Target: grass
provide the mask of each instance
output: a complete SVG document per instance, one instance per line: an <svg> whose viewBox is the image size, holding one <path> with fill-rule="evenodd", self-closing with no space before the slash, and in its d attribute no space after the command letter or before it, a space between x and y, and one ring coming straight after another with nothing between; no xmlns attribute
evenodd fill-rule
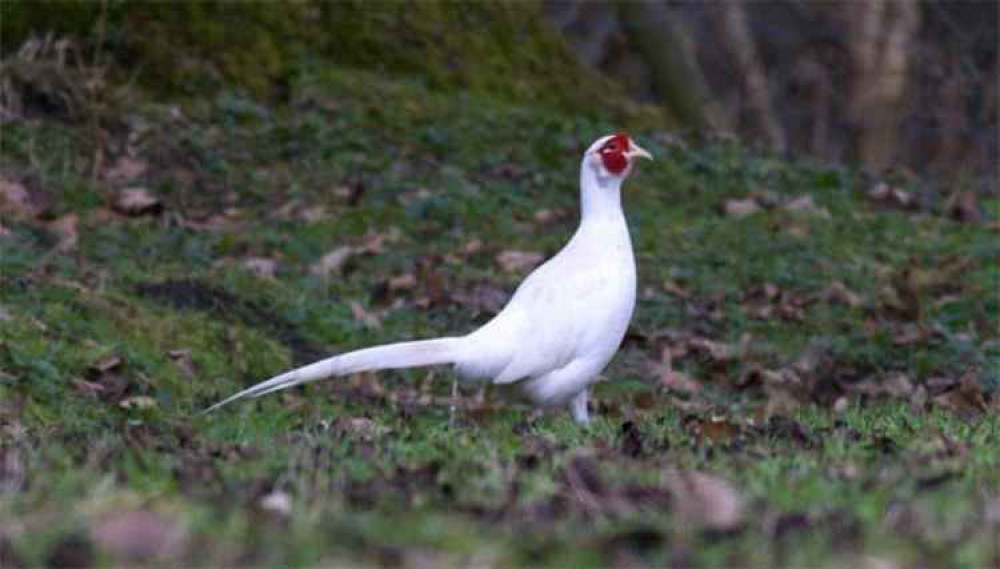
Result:
<svg viewBox="0 0 1000 569"><path fill-rule="evenodd" d="M448 372L408 371L332 381L201 416L196 412L239 388L323 355L379 342L472 330L525 274L500 270L494 256L507 249L555 253L575 226L577 170L581 149L616 125L513 106L359 72L310 70L294 83L288 106L270 106L229 93L210 101L136 103L109 134L107 166L94 176L92 131L53 119L22 120L3 127L2 171L49 202L40 218L1 211L0 292L0 558L23 564L297 565L380 564L792 566L909 565L984 567L998 562L996 509L1000 484L1000 425L992 392L998 385L997 239L986 226L951 222L932 213L884 209L865 197L868 180L840 166L788 161L727 140L683 141L661 132L632 133L658 158L630 179L625 198L640 268L640 300L628 339L596 391L596 421L584 429L561 413L539 417L491 392L492 405L465 404L450 421ZM129 217L108 212L120 186L145 187L162 202L162 214ZM673 367L699 381L696 394L665 388L655 368L664 348L673 350ZM311 269L323 255L344 244L357 248L340 272L323 278ZM77 243L62 250L44 220L77 215ZM146 171L122 183L107 180L107 169L124 153L142 161ZM725 202L749 196L768 207L742 218L724 214ZM701 492L682 490L695 471L723 484ZM249 258L273 260L274 276L259 276L243 264ZM834 280L858 297L856 302L829 300ZM741 504L732 524L714 519L730 500ZM795 212L781 205L809 195L814 205ZM888 379L901 376L908 382L893 393Z"/></svg>

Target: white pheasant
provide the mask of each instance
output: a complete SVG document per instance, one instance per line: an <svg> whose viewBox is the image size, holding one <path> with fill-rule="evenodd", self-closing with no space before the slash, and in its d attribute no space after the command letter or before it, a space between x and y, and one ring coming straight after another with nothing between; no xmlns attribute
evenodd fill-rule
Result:
<svg viewBox="0 0 1000 569"><path fill-rule="evenodd" d="M352 351L283 373L238 393L210 407L207 412L242 398L254 397L322 379L366 371L452 364L461 378L503 384L518 383L533 404L545 408L568 405L574 419L581 424L588 422L588 390L619 348L634 310L636 291L636 268L629 232L621 204L621 184L632 170L635 158L653 158L625 134L614 134L597 139L585 152L580 171L581 221L575 234L559 253L531 273L521 284L503 310L487 323L468 335L395 343Z"/></svg>

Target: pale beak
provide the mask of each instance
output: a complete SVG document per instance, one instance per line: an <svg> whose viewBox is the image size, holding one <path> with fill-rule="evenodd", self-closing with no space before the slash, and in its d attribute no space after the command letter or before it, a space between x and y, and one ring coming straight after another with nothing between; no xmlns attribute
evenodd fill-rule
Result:
<svg viewBox="0 0 1000 569"><path fill-rule="evenodd" d="M633 141L630 142L630 147L626 154L630 159L634 157L638 157L653 160L653 156L647 151L641 147Z"/></svg>

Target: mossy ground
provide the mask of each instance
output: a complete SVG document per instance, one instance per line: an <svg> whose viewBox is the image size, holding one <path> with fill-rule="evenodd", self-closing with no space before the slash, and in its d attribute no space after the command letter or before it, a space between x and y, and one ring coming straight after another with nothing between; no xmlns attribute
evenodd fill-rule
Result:
<svg viewBox="0 0 1000 569"><path fill-rule="evenodd" d="M631 334L596 391L595 422L579 428L564 413L536 418L518 404L463 405L451 421L449 374L412 371L331 381L200 416L197 411L235 390L316 356L380 342L468 330L489 316L490 296L512 291L525 271L500 271L494 255L507 249L555 253L575 227L577 169L582 148L618 125L428 89L419 84L339 69L307 71L290 86L290 103L278 107L229 93L193 104L141 104L129 109L109 144L109 161L129 153L147 168L121 185L94 171L92 131L54 120L21 121L3 127L3 175L50 197L47 218L78 215L77 244L64 247L36 220L4 215L0 269L0 545L5 559L31 566L58 561L120 563L129 553L108 542L108 520L133 511L152 512L158 524L181 535L166 556L141 557L172 565L480 564L550 566L648 565L845 567L891 559L901 565L981 567L998 562L996 509L1000 484L1000 418L974 394L937 403L933 380L971 374L986 393L997 385L998 240L987 228L924 214L878 209L866 198L864 181L843 167L782 161L727 140L685 143L657 131L632 133L657 156L630 180L624 197L640 266L640 298ZM745 508L734 526L723 530L700 517L669 484L676 472L694 470L726 480ZM704 385L695 395L667 390L651 367L664 349L695 343L696 338L739 351L736 357L691 349L672 364ZM162 213L129 217L108 213L120 185L143 186L162 201ZM309 270L324 254L343 244L360 248L339 274L324 277ZM851 390L855 384L876 385L895 374L927 386L895 396ZM751 194L774 206L741 218L722 214L724 203ZM762 385L754 370L796 370L803 386ZM245 267L246 258L273 260L274 276L261 276ZM827 298L834 280L858 296L856 303ZM797 212L781 205L806 194L815 204ZM403 275L415 276L406 287L391 284ZM266 499L288 497L287 510Z"/></svg>

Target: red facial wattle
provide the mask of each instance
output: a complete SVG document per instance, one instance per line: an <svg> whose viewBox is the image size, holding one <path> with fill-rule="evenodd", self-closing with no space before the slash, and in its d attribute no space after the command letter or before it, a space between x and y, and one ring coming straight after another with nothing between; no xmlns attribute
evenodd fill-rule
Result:
<svg viewBox="0 0 1000 569"><path fill-rule="evenodd" d="M622 173L628 168L628 158L626 154L630 148L630 142L628 136L624 134L616 134L605 143L599 151L603 165L608 172L617 175Z"/></svg>

